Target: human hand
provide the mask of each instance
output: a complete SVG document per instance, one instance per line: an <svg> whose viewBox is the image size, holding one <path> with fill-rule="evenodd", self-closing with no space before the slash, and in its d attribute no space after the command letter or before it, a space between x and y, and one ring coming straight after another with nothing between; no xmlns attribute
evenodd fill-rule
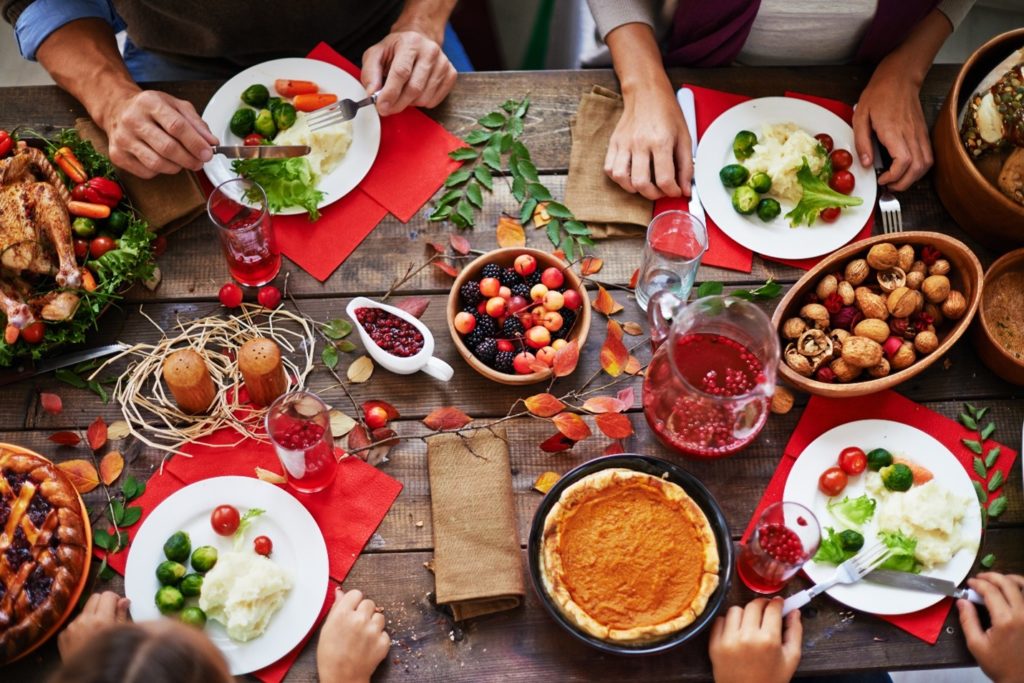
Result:
<svg viewBox="0 0 1024 683"><path fill-rule="evenodd" d="M605 173L624 189L653 200L666 196L689 196L693 173L692 145L682 112L670 88L664 91L658 87L626 98L624 111L610 139L604 166Z"/></svg>
<svg viewBox="0 0 1024 683"><path fill-rule="evenodd" d="M725 617L717 617L712 628L709 647L715 683L789 683L800 661L802 632L799 609L786 616L784 632L782 613L783 600L779 597L771 600L760 598L752 601L744 607L731 606Z"/></svg>
<svg viewBox="0 0 1024 683"><path fill-rule="evenodd" d="M320 681L324 683L365 683L382 660L387 656L391 641L385 630L385 617L377 611L374 601L365 598L359 590L344 591L336 587L336 600L329 613L322 628L317 648L317 665Z"/></svg>
<svg viewBox="0 0 1024 683"><path fill-rule="evenodd" d="M158 174L173 174L183 169L198 170L213 157L211 147L219 142L198 114L192 104L155 90L142 90L132 95L117 100L104 114L99 122L108 134L110 158L116 166L142 178L151 178Z"/></svg>
<svg viewBox="0 0 1024 683"><path fill-rule="evenodd" d="M380 92L376 104L379 115L386 116L398 113L410 106L434 107L442 101L454 86L457 76L456 70L443 52L438 42L415 30L399 30L391 33L378 43L367 49L363 56L361 80L368 93Z"/></svg>
<svg viewBox="0 0 1024 683"><path fill-rule="evenodd" d="M991 619L991 626L983 631L975 604L962 599L957 601L960 619L968 648L974 656L983 672L997 683L1021 683L1024 679L1024 673L1013 653L1024 649L1024 576L986 572L968 580L968 585L983 597Z"/></svg>
<svg viewBox="0 0 1024 683"><path fill-rule="evenodd" d="M60 634L57 641L59 653L62 659L66 661L99 631L106 627L129 621L128 612L130 601L109 590L100 594L91 595L80 613Z"/></svg>

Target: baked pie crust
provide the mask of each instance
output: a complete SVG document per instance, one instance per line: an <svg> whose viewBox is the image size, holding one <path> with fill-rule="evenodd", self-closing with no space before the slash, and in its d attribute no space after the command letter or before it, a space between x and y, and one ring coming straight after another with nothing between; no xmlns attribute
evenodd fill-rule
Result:
<svg viewBox="0 0 1024 683"><path fill-rule="evenodd" d="M586 633L603 640L623 644L641 644L660 640L685 628L702 613L719 582L719 556L713 532L705 514L677 483L625 468L609 468L587 476L565 489L546 517L542 539L540 566L544 589L567 618Z"/></svg>

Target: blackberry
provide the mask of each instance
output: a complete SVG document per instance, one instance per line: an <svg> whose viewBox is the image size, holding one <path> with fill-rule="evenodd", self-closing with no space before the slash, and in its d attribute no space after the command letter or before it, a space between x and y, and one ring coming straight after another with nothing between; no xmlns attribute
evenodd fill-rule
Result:
<svg viewBox="0 0 1024 683"><path fill-rule="evenodd" d="M497 332L497 324L495 319L485 313L476 313L477 323L474 329L474 332L479 331L483 337L494 337Z"/></svg>
<svg viewBox="0 0 1024 683"><path fill-rule="evenodd" d="M488 365L492 365L495 360L497 352L497 343L495 339L491 338L487 338L478 344L473 350L474 355L483 362Z"/></svg>
<svg viewBox="0 0 1024 683"><path fill-rule="evenodd" d="M494 367L497 371L508 374L513 374L513 362L515 355L515 351L499 351L496 355L494 361Z"/></svg>
<svg viewBox="0 0 1024 683"><path fill-rule="evenodd" d="M533 273L526 277L526 282L531 288L536 285L541 283L541 273L539 269Z"/></svg>
<svg viewBox="0 0 1024 683"><path fill-rule="evenodd" d="M476 328L462 338L467 347L472 350L486 338L486 334L478 328Z"/></svg>
<svg viewBox="0 0 1024 683"><path fill-rule="evenodd" d="M502 329L504 336L509 339L520 338L525 334L525 328L521 320L515 316L509 316L504 322Z"/></svg>
<svg viewBox="0 0 1024 683"><path fill-rule="evenodd" d="M477 305L464 305L461 310L462 312L466 312L471 314L475 316L478 312L478 308Z"/></svg>
<svg viewBox="0 0 1024 683"><path fill-rule="evenodd" d="M460 294L464 303L468 306L475 306L483 299L480 290L479 283L475 281L471 281L464 284L460 290Z"/></svg>
<svg viewBox="0 0 1024 683"><path fill-rule="evenodd" d="M513 296L518 296L530 301L530 294L531 286L525 282L521 281L510 287Z"/></svg>
<svg viewBox="0 0 1024 683"><path fill-rule="evenodd" d="M559 311L563 319L563 324L561 328L552 334L552 339L564 339L568 337L572 330L577 317L576 313L570 309L564 308Z"/></svg>
<svg viewBox="0 0 1024 683"><path fill-rule="evenodd" d="M503 286L511 287L516 284L522 282L522 280L518 273L512 268L505 268L502 272L499 278L500 281Z"/></svg>
<svg viewBox="0 0 1024 683"><path fill-rule="evenodd" d="M504 270L498 264L492 263L488 263L483 268L481 272L481 278L500 278Z"/></svg>

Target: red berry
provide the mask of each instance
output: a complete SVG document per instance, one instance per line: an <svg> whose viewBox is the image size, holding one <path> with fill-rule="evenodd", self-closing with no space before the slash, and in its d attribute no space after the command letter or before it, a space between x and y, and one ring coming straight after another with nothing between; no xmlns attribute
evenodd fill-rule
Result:
<svg viewBox="0 0 1024 683"><path fill-rule="evenodd" d="M273 545L271 540L266 536L259 536L254 539L254 549L257 554L265 556L269 556L272 552Z"/></svg>
<svg viewBox="0 0 1024 683"><path fill-rule="evenodd" d="M500 339L496 340L498 352L509 352L514 351L514 345L512 341L507 339Z"/></svg>
<svg viewBox="0 0 1024 683"><path fill-rule="evenodd" d="M378 429L386 426L388 422L388 417L387 410L380 406L371 406L365 413L365 418L367 426L371 429Z"/></svg>
<svg viewBox="0 0 1024 683"><path fill-rule="evenodd" d="M218 296L221 304L228 308L236 308L240 306L243 300L243 291L237 284L230 282L222 286Z"/></svg>
<svg viewBox="0 0 1024 683"><path fill-rule="evenodd" d="M257 297L258 302L264 307L270 309L276 308L280 304L282 297L280 290L274 286L264 286L259 289Z"/></svg>

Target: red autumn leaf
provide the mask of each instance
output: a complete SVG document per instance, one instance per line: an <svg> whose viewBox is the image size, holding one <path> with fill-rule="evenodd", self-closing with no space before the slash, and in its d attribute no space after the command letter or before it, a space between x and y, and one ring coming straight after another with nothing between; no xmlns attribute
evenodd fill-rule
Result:
<svg viewBox="0 0 1024 683"><path fill-rule="evenodd" d="M629 282L628 288L635 289L638 283L640 271L639 269L636 269L632 275Z"/></svg>
<svg viewBox="0 0 1024 683"><path fill-rule="evenodd" d="M598 396L588 399L582 406L583 410L588 412L597 414L606 413L621 413L629 407L617 398L608 396Z"/></svg>
<svg viewBox="0 0 1024 683"><path fill-rule="evenodd" d="M81 441L80 437L77 433L68 431L61 431L50 435L48 438L53 442L60 445L69 446L75 446Z"/></svg>
<svg viewBox="0 0 1024 683"><path fill-rule="evenodd" d="M532 372L548 372L550 369L550 367L538 359L534 358L528 362L528 366Z"/></svg>
<svg viewBox="0 0 1024 683"><path fill-rule="evenodd" d="M107 426L102 417L97 417L93 423L87 428L87 439L90 447L93 451L97 451L103 447L107 442Z"/></svg>
<svg viewBox="0 0 1024 683"><path fill-rule="evenodd" d="M623 329L626 334L633 336L639 336L643 334L643 329L641 325L636 322L630 321L623 324Z"/></svg>
<svg viewBox="0 0 1024 683"><path fill-rule="evenodd" d="M623 310L623 306L614 300L604 287L599 285L598 290L598 295L592 303L593 308L604 315L609 316Z"/></svg>
<svg viewBox="0 0 1024 683"><path fill-rule="evenodd" d="M428 246L437 253L444 253L446 250L445 246L440 243L436 242L428 242Z"/></svg>
<svg viewBox="0 0 1024 683"><path fill-rule="evenodd" d="M555 249L551 254L563 262L569 263L565 253L563 249Z"/></svg>
<svg viewBox="0 0 1024 683"><path fill-rule="evenodd" d="M97 487L99 483L99 476L93 464L87 460L81 459L77 459L59 463L57 465L68 477L79 493L87 493Z"/></svg>
<svg viewBox="0 0 1024 683"><path fill-rule="evenodd" d="M524 402L528 411L532 414L541 417L552 417L556 415L565 408L565 404L550 393L542 393L528 397Z"/></svg>
<svg viewBox="0 0 1024 683"><path fill-rule="evenodd" d="M600 351L599 357L601 366L610 376L617 377L622 373L629 360L630 356L622 341L623 330L620 324L613 320L609 320L607 337Z"/></svg>
<svg viewBox="0 0 1024 683"><path fill-rule="evenodd" d="M452 407L442 407L436 409L423 419L423 423L428 427L436 431L458 429L462 428L471 422L472 418L458 408Z"/></svg>
<svg viewBox="0 0 1024 683"><path fill-rule="evenodd" d="M394 446L398 444L399 439L395 431L385 427L374 429L371 435L372 442L377 444L366 452L365 461L371 465L376 466L386 461L388 455Z"/></svg>
<svg viewBox="0 0 1024 683"><path fill-rule="evenodd" d="M621 441L614 441L607 446L603 451L603 455L608 456L621 454L625 453L625 448Z"/></svg>
<svg viewBox="0 0 1024 683"><path fill-rule="evenodd" d="M496 232L497 242L499 246L504 248L525 246L526 241L524 229L517 219L504 214L499 217Z"/></svg>
<svg viewBox="0 0 1024 683"><path fill-rule="evenodd" d="M371 409L379 407L384 409L389 420L394 420L400 418L400 414L398 410L389 403L383 401L373 400L371 401L367 401L362 404L362 407L365 417Z"/></svg>
<svg viewBox="0 0 1024 683"><path fill-rule="evenodd" d="M543 451L551 453L556 453L572 449L576 442L566 437L559 432L542 442L539 447Z"/></svg>
<svg viewBox="0 0 1024 683"><path fill-rule="evenodd" d="M407 312L417 318L421 318L429 305L430 301L427 297L416 296L406 298L393 305Z"/></svg>
<svg viewBox="0 0 1024 683"><path fill-rule="evenodd" d="M462 255L466 255L470 252L471 248L470 242L463 236L456 233L450 233L450 242L455 251Z"/></svg>
<svg viewBox="0 0 1024 683"><path fill-rule="evenodd" d="M630 355L625 367L625 371L627 374L634 375L642 374L643 367L637 357Z"/></svg>
<svg viewBox="0 0 1024 683"><path fill-rule="evenodd" d="M43 392L39 394L40 400L43 410L51 414L56 415L61 413L63 407L61 397L56 394Z"/></svg>
<svg viewBox="0 0 1024 683"><path fill-rule="evenodd" d="M589 427L580 416L574 413L562 412L552 418L553 423L564 436L577 442L587 438L592 433Z"/></svg>
<svg viewBox="0 0 1024 683"><path fill-rule="evenodd" d="M633 387L626 387L618 392L617 397L626 407L627 410L633 407L635 400L635 393Z"/></svg>
<svg viewBox="0 0 1024 683"><path fill-rule="evenodd" d="M367 452L366 447L370 445L371 441L364 425L358 424L349 432L347 442L348 450L362 459L367 460Z"/></svg>
<svg viewBox="0 0 1024 683"><path fill-rule="evenodd" d="M579 360L579 343L574 339L557 351L552 366L553 372L556 377L564 377L572 374L575 370Z"/></svg>
<svg viewBox="0 0 1024 683"><path fill-rule="evenodd" d="M110 485L119 477L123 470L124 466L124 459L120 452L116 451L110 451L101 459L99 469L100 477L104 485Z"/></svg>
<svg viewBox="0 0 1024 683"><path fill-rule="evenodd" d="M581 263L581 273L585 276L587 276L598 273L603 267L603 260L595 257L585 257Z"/></svg>
<svg viewBox="0 0 1024 683"><path fill-rule="evenodd" d="M431 263L444 273L454 278L458 276L459 270L449 263L436 260Z"/></svg>
<svg viewBox="0 0 1024 683"><path fill-rule="evenodd" d="M634 433L632 423L627 415L616 413L604 413L596 416L595 420L598 427L604 434L610 438L618 440L627 438Z"/></svg>

